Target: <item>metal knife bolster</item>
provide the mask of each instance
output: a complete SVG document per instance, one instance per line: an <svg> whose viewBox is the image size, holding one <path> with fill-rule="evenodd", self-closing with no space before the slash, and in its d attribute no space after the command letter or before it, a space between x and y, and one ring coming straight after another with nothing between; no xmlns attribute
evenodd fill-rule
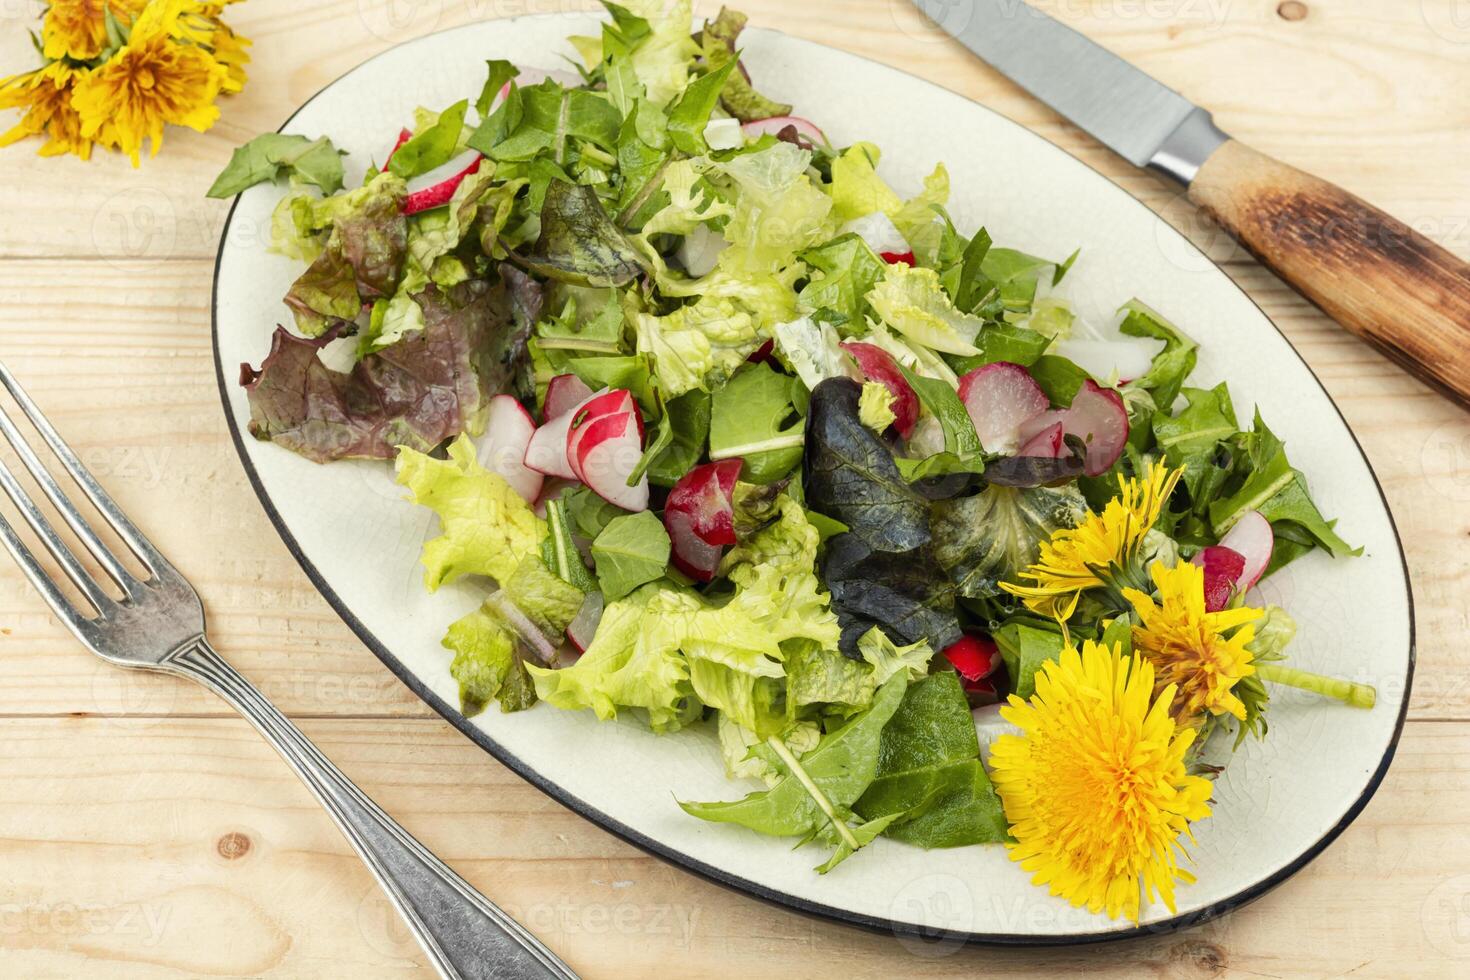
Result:
<svg viewBox="0 0 1470 980"><path fill-rule="evenodd" d="M1231 138L1215 125L1211 112L1196 106L1163 141L1147 162L1147 168L1170 178L1187 187L1191 184L1203 163L1221 146Z"/></svg>

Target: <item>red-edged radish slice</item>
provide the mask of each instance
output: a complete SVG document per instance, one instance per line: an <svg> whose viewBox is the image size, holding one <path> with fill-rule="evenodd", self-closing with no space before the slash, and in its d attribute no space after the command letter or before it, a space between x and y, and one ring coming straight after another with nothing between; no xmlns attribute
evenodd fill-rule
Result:
<svg viewBox="0 0 1470 980"><path fill-rule="evenodd" d="M959 379L958 394L974 425L983 447L988 452L1011 453L1020 445L1022 424L1048 410L1050 402L1042 389L1022 366L1009 362L996 362L973 369Z"/></svg>
<svg viewBox="0 0 1470 980"><path fill-rule="evenodd" d="M965 681L976 681L989 676L1004 664L996 643L988 637L968 634L943 650L943 655Z"/></svg>
<svg viewBox="0 0 1470 980"><path fill-rule="evenodd" d="M570 428L577 409L597 396L589 394L586 398L567 410L547 419L533 434L528 444L524 461L526 466L543 474L568 480L579 480L578 476L572 467L567 452L567 447Z"/></svg>
<svg viewBox="0 0 1470 980"><path fill-rule="evenodd" d="M578 445L577 469L586 485L606 501L625 510L635 512L647 510L649 498L649 487L646 473L633 487L627 484L642 455L643 447L635 412L601 416L587 423Z"/></svg>
<svg viewBox="0 0 1470 980"><path fill-rule="evenodd" d="M518 73L513 80L518 87L523 88L535 85L549 78L556 81L564 87L572 88L581 86L584 82L580 75L571 71L555 69L543 69L531 67L519 67ZM489 112L493 113L504 100L508 94L511 82L506 82L491 102Z"/></svg>
<svg viewBox="0 0 1470 980"><path fill-rule="evenodd" d="M482 158L477 150L467 150L445 163L409 181L401 212L410 215L448 204L457 188L466 177L478 171Z"/></svg>
<svg viewBox="0 0 1470 980"><path fill-rule="evenodd" d="M688 275L698 278L708 274L715 268L720 255L729 244L723 236L711 230L702 223L696 225L682 240L676 251L676 256Z"/></svg>
<svg viewBox="0 0 1470 980"><path fill-rule="evenodd" d="M554 377L549 381L543 407L543 419L548 421L574 408L591 398L594 393L580 378L573 374L562 374Z"/></svg>
<svg viewBox="0 0 1470 980"><path fill-rule="evenodd" d="M905 440L911 435L920 413L920 404L917 395L904 377L895 360L888 352L873 344L850 341L841 344L842 349L852 356L867 379L883 384L893 396L894 425Z"/></svg>
<svg viewBox="0 0 1470 980"><path fill-rule="evenodd" d="M395 142L383 164L383 170L387 170L393 156L413 135L412 131L406 128L402 128Z"/></svg>
<svg viewBox="0 0 1470 980"><path fill-rule="evenodd" d="M579 653L584 653L592 641L604 610L604 598L602 592L592 592L587 594L578 612L566 630L567 638Z"/></svg>
<svg viewBox="0 0 1470 980"><path fill-rule="evenodd" d="M1231 548L1218 545L1202 549L1191 561L1202 568L1205 607L1207 612L1215 612L1226 608L1232 596L1238 591L1243 591L1239 584L1245 565L1245 557Z"/></svg>
<svg viewBox="0 0 1470 980"><path fill-rule="evenodd" d="M540 494L544 483L544 475L527 467L524 462L527 448L536 428L531 416L515 398L501 393L490 400L487 427L480 454L484 467L502 477L527 502L534 503Z"/></svg>
<svg viewBox="0 0 1470 980"><path fill-rule="evenodd" d="M1047 458L1063 458L1069 455L1064 443L1064 425L1056 420L1025 441L1015 455L1022 457ZM1023 431L1022 438L1026 438Z"/></svg>
<svg viewBox="0 0 1470 980"><path fill-rule="evenodd" d="M671 540L671 558L677 568L696 580L709 582L717 571L724 546L735 544L732 495L743 463L743 459L734 458L698 466L684 475L670 491L664 510L664 522Z"/></svg>
<svg viewBox="0 0 1470 980"><path fill-rule="evenodd" d="M788 126L794 127L798 135L811 142L826 146L830 145L824 133L812 122L804 118L796 116L777 116L748 122L742 125L742 130L747 137L754 139L766 134L775 136Z"/></svg>
<svg viewBox="0 0 1470 980"><path fill-rule="evenodd" d="M912 266L916 265L916 257L912 251L898 253L885 251L879 253L879 257L887 264L896 264L903 263Z"/></svg>
<svg viewBox="0 0 1470 980"><path fill-rule="evenodd" d="M1233 525L1220 542L1220 546L1232 549L1244 558L1244 566L1239 579L1239 587L1242 592L1252 588L1259 581L1269 564L1274 548L1274 534L1269 521L1258 511L1253 510L1246 513Z"/></svg>
<svg viewBox="0 0 1470 980"><path fill-rule="evenodd" d="M1089 379L1085 381L1065 413L1064 427L1067 434L1077 435L1086 445L1085 475L1097 476L1107 471L1120 456L1128 440L1130 426L1127 412L1119 392L1101 387Z"/></svg>
<svg viewBox="0 0 1470 980"><path fill-rule="evenodd" d="M572 410L567 436L566 452L569 465L578 479L582 479L579 469L579 445L589 423L603 416L630 413L636 420L640 441L644 434L643 420L631 393L623 388L598 393Z"/></svg>
<svg viewBox="0 0 1470 980"><path fill-rule="evenodd" d="M774 339L767 339L761 346L747 357L747 362L754 363L762 363L772 359L775 343Z"/></svg>
<svg viewBox="0 0 1470 980"><path fill-rule="evenodd" d="M864 240L875 254L912 255L912 248L888 215L879 211L849 221L841 227L840 234L854 233Z"/></svg>

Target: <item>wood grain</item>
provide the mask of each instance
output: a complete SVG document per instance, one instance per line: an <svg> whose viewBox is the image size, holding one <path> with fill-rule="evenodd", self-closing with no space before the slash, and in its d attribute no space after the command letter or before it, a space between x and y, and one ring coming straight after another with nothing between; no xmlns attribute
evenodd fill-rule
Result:
<svg viewBox="0 0 1470 980"><path fill-rule="evenodd" d="M1189 198L1248 250L1340 324L1379 348L1383 353L1464 406L1470 407L1470 265L1393 217L1336 186L1231 139L1206 160L1189 189Z"/></svg>
<svg viewBox="0 0 1470 980"><path fill-rule="evenodd" d="M590 8L590 0L251 1L231 7L230 20L255 42L251 83L210 134L170 131L163 153L136 172L123 160L39 160L23 145L0 151L0 352L123 504L202 590L219 646L363 787L488 894L514 908L587 975L1044 976L1077 969L1108 976L1459 976L1470 962L1470 767L1470 417L1329 320L1267 271L1167 185L1127 167L925 24L906 0L743 1L753 21L879 59L973 97L1024 123L1109 175L1205 247L1287 333L1337 401L1381 478L1405 543L1416 597L1419 664L1407 735L1384 789L1342 839L1305 872L1249 909L1189 933L1091 949L1044 952L923 949L793 915L712 886L635 851L532 790L438 720L361 646L304 579L250 493L221 417L208 338L209 274L226 207L201 195L238 141L278 125L304 98L366 57L411 37L484 17ZM183 683L114 671L82 654L5 562L0 565L0 975L29 977L426 976L418 956L327 819L268 747L210 697ZM1456 0L1309 0L1303 20L1283 20L1274 0L1034 0L1214 111L1227 131L1361 195L1462 257L1470 255L1465 163L1470 153L1470 29ZM0 74L30 66L26 4L0 4Z"/></svg>

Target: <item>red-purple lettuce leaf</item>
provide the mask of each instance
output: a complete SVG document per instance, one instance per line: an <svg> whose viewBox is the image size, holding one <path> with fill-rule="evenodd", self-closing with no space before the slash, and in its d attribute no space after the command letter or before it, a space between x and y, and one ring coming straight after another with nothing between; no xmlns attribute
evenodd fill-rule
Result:
<svg viewBox="0 0 1470 980"><path fill-rule="evenodd" d="M483 430L489 395L506 385L524 358L524 339L516 343L504 287L473 279L445 292L432 285L414 297L426 314L424 329L409 334L394 345L364 358L348 373L334 371L321 362L316 352L337 335L335 330L315 340L296 337L281 327L275 332L271 351L258 370L243 364L241 379L251 406L250 432L257 438L276 443L318 463L345 458L393 459L400 444L425 452L462 432L476 434Z"/></svg>

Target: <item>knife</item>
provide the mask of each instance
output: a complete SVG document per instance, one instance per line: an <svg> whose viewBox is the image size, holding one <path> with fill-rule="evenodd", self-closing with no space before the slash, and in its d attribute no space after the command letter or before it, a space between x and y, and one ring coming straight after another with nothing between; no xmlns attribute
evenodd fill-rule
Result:
<svg viewBox="0 0 1470 980"><path fill-rule="evenodd" d="M1188 198L1274 272L1332 318L1465 407L1470 407L1470 264L1349 192L1235 141L1216 126L1210 113L1065 25L1019 0L912 0L923 14L983 60L1138 168L1148 168L1188 188Z"/></svg>

